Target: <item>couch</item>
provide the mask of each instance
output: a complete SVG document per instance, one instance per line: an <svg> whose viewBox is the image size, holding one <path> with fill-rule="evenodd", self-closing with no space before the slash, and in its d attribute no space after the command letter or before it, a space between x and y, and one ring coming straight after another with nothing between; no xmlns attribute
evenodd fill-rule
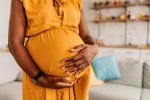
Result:
<svg viewBox="0 0 150 100"><path fill-rule="evenodd" d="M118 63L120 71L121 71L122 78L120 80L108 81L104 84L103 81L97 80L94 75L94 73L92 73L91 77L89 95L89 99L92 100L150 100L150 62L146 62L144 63L137 61L122 61ZM14 59L10 54L9 52L0 52L0 100L22 100L22 85L21 80L22 82L21 76L22 78L22 72L20 68L16 63Z"/></svg>
<svg viewBox="0 0 150 100"><path fill-rule="evenodd" d="M90 100L150 100L150 62L148 61L144 62L138 61L126 60L128 61L119 61L118 64L119 69L121 73L122 77L121 79L117 80L106 81L104 85L97 85L99 84L93 85L91 86L89 92L89 96Z"/></svg>
<svg viewBox="0 0 150 100"><path fill-rule="evenodd" d="M22 100L22 89L21 78L22 72L20 68L16 63L14 59L10 54L9 52L0 52L0 100Z"/></svg>

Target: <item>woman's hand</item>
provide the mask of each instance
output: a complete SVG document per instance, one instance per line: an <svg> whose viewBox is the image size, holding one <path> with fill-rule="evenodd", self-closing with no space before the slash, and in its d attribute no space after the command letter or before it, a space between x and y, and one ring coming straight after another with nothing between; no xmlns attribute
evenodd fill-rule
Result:
<svg viewBox="0 0 150 100"><path fill-rule="evenodd" d="M41 76L39 79L38 83L39 85L47 88L58 89L65 88L69 88L73 86L77 80L77 79L74 81L70 83L71 82L67 82L71 80L70 79L69 77L56 77L48 75L46 76Z"/></svg>
<svg viewBox="0 0 150 100"><path fill-rule="evenodd" d="M88 66L89 65L91 64L93 59L96 55L98 51L98 47L95 43L94 45L93 45L84 44L80 45L71 49L70 51L73 52L79 52L78 54L73 57L64 59L65 60L61 61L67 63L63 65L62 68L63 69L67 69L66 72L67 74L72 73L78 74L84 71Z"/></svg>

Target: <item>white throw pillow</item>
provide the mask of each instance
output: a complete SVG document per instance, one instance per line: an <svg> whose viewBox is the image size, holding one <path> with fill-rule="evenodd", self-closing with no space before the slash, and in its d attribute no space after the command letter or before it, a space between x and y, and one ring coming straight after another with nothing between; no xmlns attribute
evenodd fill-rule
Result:
<svg viewBox="0 0 150 100"><path fill-rule="evenodd" d="M122 78L118 80L110 81L108 81L108 82L116 84L127 85L138 87L142 88L140 87L142 87L142 83L143 79L142 80L143 76L143 62L134 60L129 60L131 61L127 60L124 60L126 61L120 61L118 64L119 69L121 73Z"/></svg>
<svg viewBox="0 0 150 100"><path fill-rule="evenodd" d="M15 80L17 76L20 71L20 69L18 65L15 61L11 54L8 52L0 52L0 85L5 84L5 83L10 82Z"/></svg>

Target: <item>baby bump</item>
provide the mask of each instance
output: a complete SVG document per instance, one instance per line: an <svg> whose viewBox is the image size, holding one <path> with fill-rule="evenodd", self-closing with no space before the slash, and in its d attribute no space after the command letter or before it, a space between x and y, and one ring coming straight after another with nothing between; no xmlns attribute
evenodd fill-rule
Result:
<svg viewBox="0 0 150 100"><path fill-rule="evenodd" d="M78 52L74 53L69 52L70 49L81 44L84 44L83 40L82 40L78 34L70 30L64 29L51 28L51 29L44 31L37 35L29 38L28 43L27 41L26 47L28 51L32 57L35 62L41 70L45 73L49 75L58 76L68 76L65 72L66 71L61 69L61 65L63 65L61 62L61 60L67 57L71 57L77 54L77 53ZM70 76L73 77L73 75L69 75Z"/></svg>

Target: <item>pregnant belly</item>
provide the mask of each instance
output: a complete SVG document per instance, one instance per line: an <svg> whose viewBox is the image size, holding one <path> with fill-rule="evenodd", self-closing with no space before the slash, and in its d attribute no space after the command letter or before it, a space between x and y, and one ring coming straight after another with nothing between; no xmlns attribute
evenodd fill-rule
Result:
<svg viewBox="0 0 150 100"><path fill-rule="evenodd" d="M26 47L28 51L32 57L35 62L41 70L45 73L49 75L56 76L69 76L73 78L71 79L75 79L76 78L73 74L71 75L66 74L65 72L66 71L61 69L61 65L63 65L61 62L61 60L67 57L71 57L77 54L77 53L78 52L74 53L69 52L70 49L81 44L84 44L83 40L82 40L78 34L70 30L57 28L54 28L44 31L37 35L29 38L28 43L27 41Z"/></svg>

